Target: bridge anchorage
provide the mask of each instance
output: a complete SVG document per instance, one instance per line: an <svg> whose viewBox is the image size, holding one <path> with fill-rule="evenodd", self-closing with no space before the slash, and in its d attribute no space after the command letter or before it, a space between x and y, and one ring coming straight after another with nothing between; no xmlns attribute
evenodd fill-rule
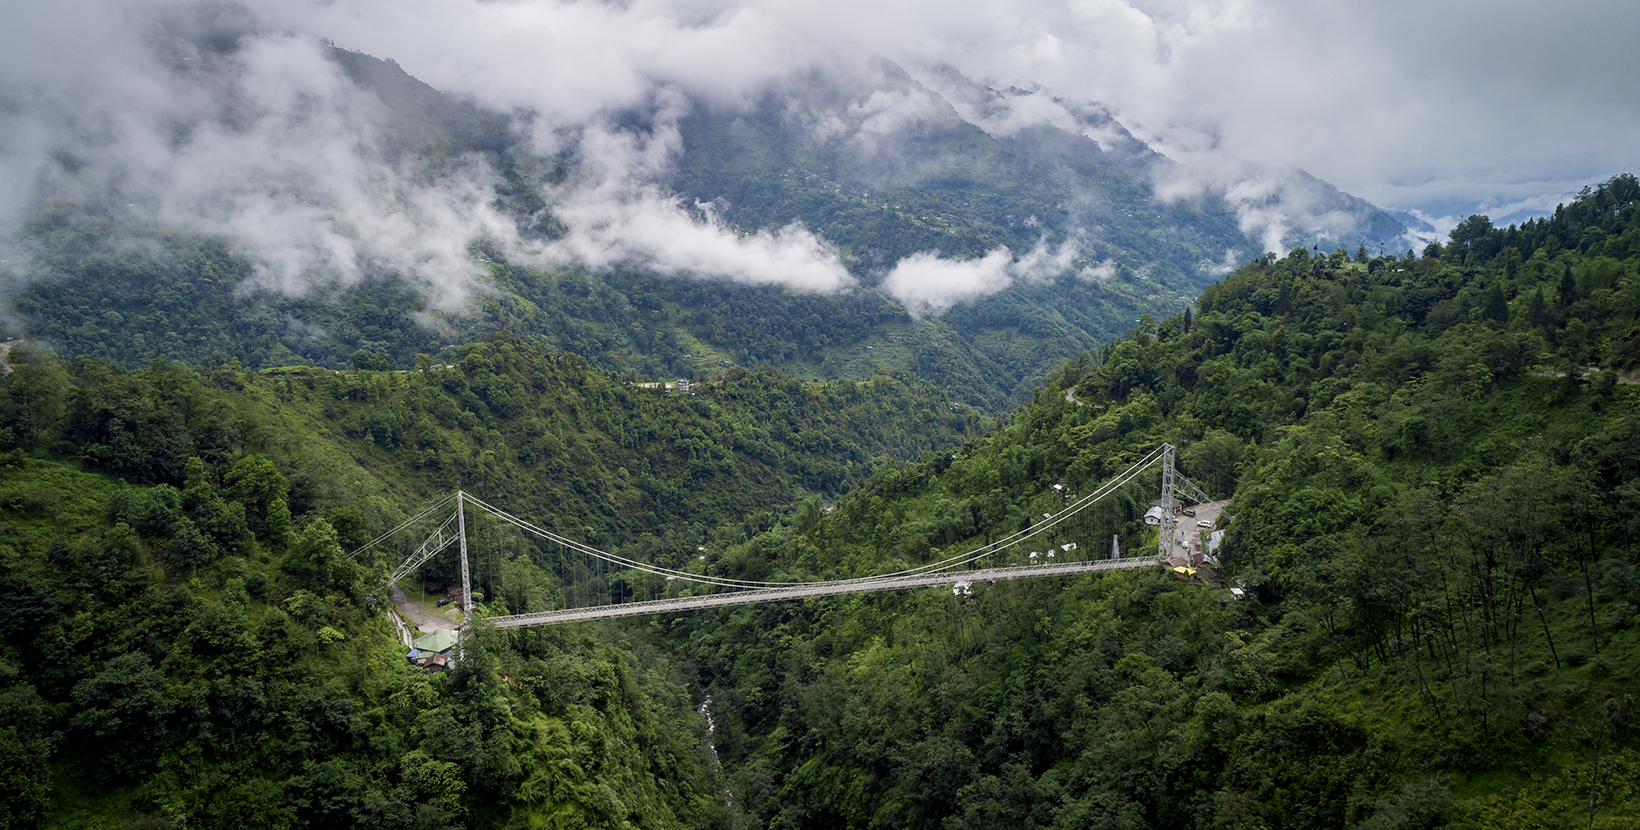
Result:
<svg viewBox="0 0 1640 830"><path fill-rule="evenodd" d="M805 581L767 581L732 578L711 573L704 547L680 558L675 566L641 561L591 546L534 524L461 490L447 495L358 550L354 556L395 539L432 528L391 573L388 581L399 610L422 628L464 629L476 611L473 564L480 570L482 587L505 596L507 606L532 610L485 617L495 628L516 628L851 593L944 586L965 594L974 582L1051 576L1164 565L1183 572L1212 561L1202 546L1201 531L1212 526L1223 506L1175 470L1175 447L1163 444L1095 490L1080 497L1062 493L1067 504L1026 528L967 551L923 565L866 577ZM1106 532L1111 515L1100 516L1096 504L1124 514L1135 502L1129 483L1154 467L1161 467L1161 497L1145 513L1145 521L1160 530L1155 555L1123 556L1114 541L1109 559L1098 556L1099 544L1082 545L1072 537ZM508 556L529 555L559 580L548 590L507 584L505 564ZM470 562L468 512L487 520L474 526L481 545ZM459 563L447 563L437 556L452 547L459 549ZM409 581L418 571L436 578ZM401 626L401 635L410 643L409 626ZM444 602L431 595L436 590L449 595Z"/></svg>

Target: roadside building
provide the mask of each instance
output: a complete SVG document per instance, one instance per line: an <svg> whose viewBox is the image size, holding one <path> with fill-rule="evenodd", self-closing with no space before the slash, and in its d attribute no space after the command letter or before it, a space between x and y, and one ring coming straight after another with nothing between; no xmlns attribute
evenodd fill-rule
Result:
<svg viewBox="0 0 1640 830"><path fill-rule="evenodd" d="M455 650L459 641L459 633L453 630L442 629L417 638L406 655L407 660L414 665L436 671L446 670L453 660Z"/></svg>

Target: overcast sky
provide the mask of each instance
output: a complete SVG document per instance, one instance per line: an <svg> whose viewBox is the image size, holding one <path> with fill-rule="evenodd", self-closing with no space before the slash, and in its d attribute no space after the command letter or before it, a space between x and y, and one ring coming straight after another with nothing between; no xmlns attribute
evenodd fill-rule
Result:
<svg viewBox="0 0 1640 830"><path fill-rule="evenodd" d="M342 3L279 0L264 12L378 56L392 56L418 77L498 106L525 106L569 120L638 100L657 82L730 98L817 62L875 52L907 64L946 61L970 76L1003 84L1040 84L1061 94L1104 102L1138 135L1179 160L1211 158L1214 153L1265 163L1291 163L1384 207L1458 215L1477 209L1502 216L1523 207L1545 209L1584 184L1640 167L1640 4L1627 0L1461 0L1454 2L1399 0L845 0L758 3L721 0L638 0L606 3L482 2L475 0L352 0Z"/></svg>
<svg viewBox="0 0 1640 830"><path fill-rule="evenodd" d="M298 293L318 279L356 279L380 266L421 276L439 303L461 303L481 276L466 246L481 237L534 260L599 268L627 262L657 272L831 292L855 285L832 245L799 225L746 234L692 210L657 185L682 147L676 122L695 99L730 105L810 76L865 77L878 54L926 77L940 63L993 86L1042 87L1056 95L1102 103L1134 133L1205 181L1247 190L1247 164L1294 165L1383 207L1416 212L1443 229L1474 211L1505 221L1547 211L1584 185L1640 168L1640 2L1412 2L1408 0L970 0L609 0L56 0L0 6L0 238L44 199L116 199L137 216L235 239L256 261L263 285ZM544 194L569 230L552 244L524 240L491 203L495 174L478 159L437 171L408 171L382 154L375 101L348 82L319 39L388 59L440 89L522 117L539 149L577 148L578 174ZM1078 250L992 251L967 264L923 252L890 268L883 283L910 308L931 312L1076 263ZM875 95L857 110L860 131L923 116L930 99L903 92ZM166 32L202 43L214 32L235 33L240 47L211 73L187 70L201 55ZM1279 251L1285 225L1243 211L1244 229ZM644 135L614 128L608 116L635 106L655 116ZM26 270L25 252L0 256L0 277ZM1039 96L1008 123L1047 112Z"/></svg>

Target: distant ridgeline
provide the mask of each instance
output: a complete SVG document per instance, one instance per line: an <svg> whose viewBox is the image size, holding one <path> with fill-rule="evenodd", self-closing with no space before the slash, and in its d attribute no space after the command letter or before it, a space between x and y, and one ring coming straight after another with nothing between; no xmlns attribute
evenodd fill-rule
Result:
<svg viewBox="0 0 1640 830"><path fill-rule="evenodd" d="M744 113L697 105L680 125L686 147L665 185L685 204L708 205L729 228L774 231L797 221L836 248L862 288L834 295L658 275L641 270L524 267L483 242L469 251L484 283L460 310L430 307L420 277L365 264L365 279L349 285L320 276L297 297L260 286L252 263L227 240L181 233L114 205L43 207L31 224L32 270L23 287L0 300L27 329L20 333L67 356L89 355L131 368L161 358L196 364L217 357L251 367L304 364L409 368L418 356L504 332L567 351L635 379L710 375L729 365L778 367L803 376L867 378L880 369L905 370L941 386L958 399L998 414L1027 399L1036 381L1063 360L1120 336L1143 314L1171 314L1189 303L1229 254L1245 262L1261 249L1239 229L1234 211L1216 196L1164 202L1150 185L1151 172L1171 165L1106 117L1095 126L1126 138L1108 150L1089 137L1045 126L998 139L958 116L943 100L885 61L857 88L791 92L812 106L836 105L879 88L935 101L917 128L876 137L869 153L844 137L817 138L772 94ZM383 158L433 167L468 153L485 159L498 176L495 204L514 218L524 236L551 240L565 231L543 189L574 174L574 153L547 159L531 156L505 118L451 99L404 73L396 64L343 50L332 51L349 76L383 101ZM1078 245L1068 273L1049 279L1019 279L1009 288L920 321L878 288L883 272L919 251L968 260L1005 246L1018 258L1036 246ZM1340 243L1386 243L1405 230L1385 213L1314 182L1361 216L1361 230Z"/></svg>

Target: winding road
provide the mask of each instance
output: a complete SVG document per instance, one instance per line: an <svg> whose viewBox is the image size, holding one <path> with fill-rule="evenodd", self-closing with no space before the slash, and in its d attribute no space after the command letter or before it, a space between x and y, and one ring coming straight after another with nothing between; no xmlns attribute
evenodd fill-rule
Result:
<svg viewBox="0 0 1640 830"><path fill-rule="evenodd" d="M8 340L0 343L0 376L7 375L13 370L13 366L7 362L7 357L11 348L23 344L22 340Z"/></svg>

